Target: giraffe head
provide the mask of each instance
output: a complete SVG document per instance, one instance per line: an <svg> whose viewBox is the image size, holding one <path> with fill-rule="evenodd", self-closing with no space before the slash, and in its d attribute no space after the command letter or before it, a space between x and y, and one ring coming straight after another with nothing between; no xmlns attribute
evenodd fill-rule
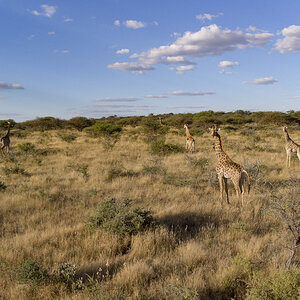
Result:
<svg viewBox="0 0 300 300"><path fill-rule="evenodd" d="M184 124L183 128L184 126L184 129L186 129L188 128L188 124Z"/></svg>
<svg viewBox="0 0 300 300"><path fill-rule="evenodd" d="M214 125L210 128L209 128L211 132L213 137L220 137L219 133L218 132L220 129L215 125Z"/></svg>
<svg viewBox="0 0 300 300"><path fill-rule="evenodd" d="M283 128L282 126L283 132L287 132L287 126L283 126Z"/></svg>

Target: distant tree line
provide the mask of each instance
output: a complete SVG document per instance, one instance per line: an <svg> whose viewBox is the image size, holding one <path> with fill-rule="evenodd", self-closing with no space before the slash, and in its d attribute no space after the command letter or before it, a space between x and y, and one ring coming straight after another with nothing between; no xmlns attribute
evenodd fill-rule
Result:
<svg viewBox="0 0 300 300"><path fill-rule="evenodd" d="M253 112L238 110L234 112L223 112L205 111L197 113L188 113L172 114L174 113L156 115L123 117L112 116L100 119L81 117L75 117L67 120L51 117L44 117L17 123L13 120L9 120L15 128L23 130L34 131L42 131L58 129L75 129L81 131L87 128L94 130L106 128L113 125L121 128L125 126L142 126L151 130L161 130L159 119L160 117L164 126L182 128L183 124L188 123L195 133L200 132L208 126L212 124L232 126L232 128L239 127L246 124L255 124L264 126L273 125L300 125L300 111L278 112ZM0 128L5 129L7 126L7 120L0 120Z"/></svg>

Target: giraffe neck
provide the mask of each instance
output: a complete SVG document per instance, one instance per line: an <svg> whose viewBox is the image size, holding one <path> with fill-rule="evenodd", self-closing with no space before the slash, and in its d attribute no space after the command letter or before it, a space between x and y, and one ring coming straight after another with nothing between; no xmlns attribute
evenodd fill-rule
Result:
<svg viewBox="0 0 300 300"><path fill-rule="evenodd" d="M221 138L219 134L218 135L214 137L215 141L215 143L214 147L217 157L218 160L225 155L226 156L228 155L224 152Z"/></svg>
<svg viewBox="0 0 300 300"><path fill-rule="evenodd" d="M292 139L289 137L289 135L287 131L284 131L284 134L286 142L288 142Z"/></svg>
<svg viewBox="0 0 300 300"><path fill-rule="evenodd" d="M10 123L8 127L7 134L6 133L5 137L9 137L10 135L10 128L11 124Z"/></svg>
<svg viewBox="0 0 300 300"><path fill-rule="evenodd" d="M192 137L189 131L188 127L186 127L186 136L189 137L187 138Z"/></svg>

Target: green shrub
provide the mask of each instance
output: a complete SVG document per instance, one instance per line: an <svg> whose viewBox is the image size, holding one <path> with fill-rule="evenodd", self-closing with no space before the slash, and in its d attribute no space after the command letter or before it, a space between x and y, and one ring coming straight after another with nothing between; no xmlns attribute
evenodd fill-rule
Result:
<svg viewBox="0 0 300 300"><path fill-rule="evenodd" d="M73 134L64 134L60 136L61 140L69 143L74 142L72 141L76 140L77 136Z"/></svg>
<svg viewBox="0 0 300 300"><path fill-rule="evenodd" d="M246 300L276 300L278 299L287 300L299 299L300 295L300 272L299 268L294 270L277 272L273 274L268 276L262 272L255 273L248 286Z"/></svg>
<svg viewBox="0 0 300 300"><path fill-rule="evenodd" d="M5 175L17 174L22 175L27 175L25 176L29 175L25 170L25 169L20 167L16 164L15 166L11 167L4 167L2 168L4 173L5 173Z"/></svg>
<svg viewBox="0 0 300 300"><path fill-rule="evenodd" d="M153 218L149 211L145 211L138 207L132 207L132 202L128 200L122 201L118 201L113 198L99 204L95 216L89 219L89 224L94 228L101 228L107 231L121 236L132 235L136 234L150 228L155 228L155 223Z"/></svg>
<svg viewBox="0 0 300 300"><path fill-rule="evenodd" d="M225 295L228 297L236 299L245 299L247 284L249 281L253 271L253 266L250 260L243 258L240 254L231 259L231 263L227 270L227 274L222 281L222 285Z"/></svg>
<svg viewBox="0 0 300 300"><path fill-rule="evenodd" d="M80 131L82 131L84 128L89 127L95 124L95 120L86 118L87 117L73 117L75 118L71 118L68 122L70 125Z"/></svg>
<svg viewBox="0 0 300 300"><path fill-rule="evenodd" d="M196 289L181 286L177 286L169 284L170 285L167 285L165 293L166 293L167 299L174 299L191 300L195 300L200 299L199 296L199 295Z"/></svg>
<svg viewBox="0 0 300 300"><path fill-rule="evenodd" d="M34 144L33 144L29 142L25 142L23 143L17 145L17 146L19 150L23 152L28 153L33 151L35 147Z"/></svg>
<svg viewBox="0 0 300 300"><path fill-rule="evenodd" d="M122 127L113 124L108 122L102 122L98 121L93 127L96 136L100 137L103 145L105 149L112 149L118 140L119 140L121 131L122 131Z"/></svg>
<svg viewBox="0 0 300 300"><path fill-rule="evenodd" d="M172 154L173 153L180 153L184 152L184 150L181 146L169 143L164 143L166 142L162 139L161 139L151 142L150 146L150 150L151 154L164 155Z"/></svg>
<svg viewBox="0 0 300 300"><path fill-rule="evenodd" d="M19 283L27 283L31 284L36 285L43 283L48 277L48 275L47 271L38 265L35 261L31 259L28 259L22 263L18 268L16 272L16 276Z"/></svg>
<svg viewBox="0 0 300 300"><path fill-rule="evenodd" d="M17 127L21 129L27 129L33 131L41 131L59 129L63 128L67 125L67 121L52 117L45 117L41 118L38 118L34 120L31 120L20 123L17 124Z"/></svg>

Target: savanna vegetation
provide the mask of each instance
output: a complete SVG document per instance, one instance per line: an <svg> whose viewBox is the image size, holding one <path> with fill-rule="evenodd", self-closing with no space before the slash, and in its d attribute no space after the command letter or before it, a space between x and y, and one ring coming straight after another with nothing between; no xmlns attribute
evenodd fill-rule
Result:
<svg viewBox="0 0 300 300"><path fill-rule="evenodd" d="M291 137L300 144L300 112L251 112L239 111L228 113L207 111L194 114L176 114L161 115L163 126L159 122L158 116L91 119L81 117L65 120L49 117L18 123L12 121L10 153L0 157L0 299L231 299L298 299L300 295L299 243L300 223L300 165L297 156L293 156L291 167L287 169L282 125L287 125ZM218 123L225 150L232 159L244 166L251 178L251 193L245 196L244 207L236 197L233 186L229 183L230 205L220 204L218 182L215 171L216 159L208 126ZM196 139L196 153L185 153L184 123L189 123L191 133ZM0 122L0 135L6 133L6 119Z"/></svg>

